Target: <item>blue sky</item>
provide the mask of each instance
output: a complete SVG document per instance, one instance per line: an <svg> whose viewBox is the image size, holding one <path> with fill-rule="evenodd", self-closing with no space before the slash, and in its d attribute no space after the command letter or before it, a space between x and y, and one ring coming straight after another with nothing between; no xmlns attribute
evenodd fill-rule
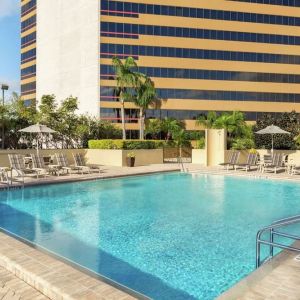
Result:
<svg viewBox="0 0 300 300"><path fill-rule="evenodd" d="M20 0L0 0L0 83L7 83L10 87L10 91L20 92L20 70L19 72L20 64Z"/></svg>

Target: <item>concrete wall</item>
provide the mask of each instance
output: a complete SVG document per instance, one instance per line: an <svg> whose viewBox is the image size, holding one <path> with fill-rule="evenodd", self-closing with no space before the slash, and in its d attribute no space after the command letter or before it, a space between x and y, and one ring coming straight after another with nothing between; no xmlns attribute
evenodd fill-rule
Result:
<svg viewBox="0 0 300 300"><path fill-rule="evenodd" d="M207 158L206 157L206 150L204 149L193 149L192 152L192 162L193 164L197 164L206 165Z"/></svg>
<svg viewBox="0 0 300 300"><path fill-rule="evenodd" d="M42 0L37 2L37 100L39 101L42 95L47 94L55 94L58 100L62 100L71 95L78 98L80 103L79 106L81 113L88 113L96 116L100 116L99 103L100 92L99 83L100 66L99 61L99 30L100 24L99 20L100 0Z"/></svg>
<svg viewBox="0 0 300 300"><path fill-rule="evenodd" d="M126 157L129 152L134 152L136 156L135 166L139 166L153 164L163 164L163 149L139 150L115 150L81 149L69 149L59 150L52 149L54 150L40 150L40 155L46 156L50 156L56 154L54 153L62 152L66 154L70 164L74 164L72 153L79 152L83 153L88 163L92 164L96 164L112 166L126 166ZM0 150L0 167L9 167L8 153L9 154L15 153L25 155L37 152L33 149L31 150Z"/></svg>
<svg viewBox="0 0 300 300"><path fill-rule="evenodd" d="M27 155L32 153L36 153L36 149L29 149L27 150L0 150L0 167L9 167L9 163L8 154L18 154ZM45 156L50 156L54 155L59 152L63 152L65 153L70 164L74 164L72 153L76 151L84 154L88 151L85 149L74 150L72 149L65 149L63 150L59 149L53 150L40 150L40 155Z"/></svg>
<svg viewBox="0 0 300 300"><path fill-rule="evenodd" d="M224 162L224 153L227 148L227 134L226 130L222 129L206 129L206 148L207 166L214 166Z"/></svg>

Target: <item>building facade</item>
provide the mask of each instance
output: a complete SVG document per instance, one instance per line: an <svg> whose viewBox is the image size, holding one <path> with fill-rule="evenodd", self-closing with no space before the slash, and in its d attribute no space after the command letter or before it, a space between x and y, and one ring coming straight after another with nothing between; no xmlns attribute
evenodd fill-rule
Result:
<svg viewBox="0 0 300 300"><path fill-rule="evenodd" d="M44 94L53 93L60 97L78 96L83 110L113 122L120 122L120 107L111 60L115 56L122 58L131 56L136 59L140 70L153 78L159 95L162 100L160 109L147 110L147 117L172 117L186 121L187 129L193 129L196 117L210 110L219 112L237 110L243 111L249 121L254 121L264 112L276 113L295 110L300 113L300 4L298 0L192 0L188 1L178 0L134 0L130 1L94 0L85 1L57 0L23 0L22 9L26 6L22 18L22 83L22 95L26 101ZM128 102L126 112L127 129L137 130L137 111L132 104ZM37 59L27 53L36 49ZM29 7L37 1L37 9L31 11ZM36 94L33 93L36 81ZM32 24L37 20L37 26Z"/></svg>

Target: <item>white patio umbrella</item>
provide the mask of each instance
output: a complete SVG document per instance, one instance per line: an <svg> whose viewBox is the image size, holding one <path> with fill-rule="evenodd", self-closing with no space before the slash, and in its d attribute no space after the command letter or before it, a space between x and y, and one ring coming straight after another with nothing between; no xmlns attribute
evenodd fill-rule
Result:
<svg viewBox="0 0 300 300"><path fill-rule="evenodd" d="M53 133L57 132L48 127L44 125L37 123L38 124L32 125L23 129L19 130L19 132L31 133L35 133L38 135L37 140L37 155L39 155L39 138L41 138L44 133L51 134L49 133Z"/></svg>
<svg viewBox="0 0 300 300"><path fill-rule="evenodd" d="M291 133L284 130L279 127L274 125L270 125L263 129L256 132L256 134L271 134L272 140L272 147L271 152L273 155L274 145L274 134L289 134Z"/></svg>

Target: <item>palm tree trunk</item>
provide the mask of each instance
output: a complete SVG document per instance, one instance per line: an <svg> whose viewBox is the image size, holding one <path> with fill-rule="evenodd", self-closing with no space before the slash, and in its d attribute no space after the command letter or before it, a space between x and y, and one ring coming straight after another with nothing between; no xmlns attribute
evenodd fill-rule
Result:
<svg viewBox="0 0 300 300"><path fill-rule="evenodd" d="M122 136L123 140L126 140L126 136L125 121L125 113L124 102L125 101L121 100L121 114L122 130Z"/></svg>
<svg viewBox="0 0 300 300"><path fill-rule="evenodd" d="M140 108L140 112L138 113L140 113L139 117L140 129L140 140L144 140L144 115L143 110L144 109Z"/></svg>

